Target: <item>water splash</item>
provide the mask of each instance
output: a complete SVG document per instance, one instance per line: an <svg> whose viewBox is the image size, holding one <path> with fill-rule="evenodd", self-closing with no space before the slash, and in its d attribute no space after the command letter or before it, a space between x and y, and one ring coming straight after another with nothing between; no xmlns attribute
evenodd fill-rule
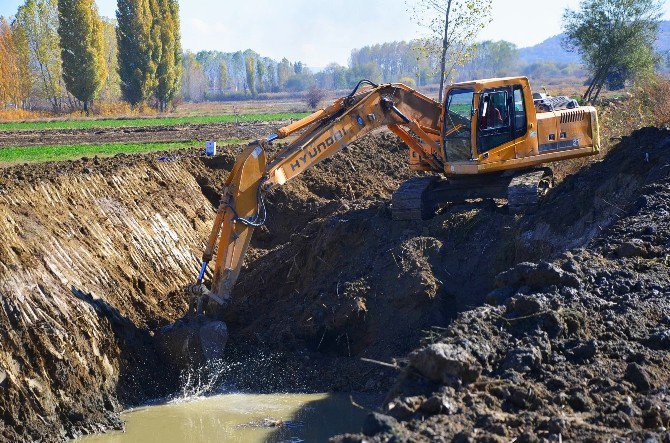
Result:
<svg viewBox="0 0 670 443"><path fill-rule="evenodd" d="M182 403L216 395L237 392L311 392L309 380L319 376L313 368L295 367L290 364L291 359L282 353L266 352L257 352L250 354L231 351L223 360L211 360L204 366L193 366L181 372L180 377L180 389L169 399L169 403Z"/></svg>
<svg viewBox="0 0 670 443"><path fill-rule="evenodd" d="M211 360L206 366L190 367L180 373L180 390L170 401L170 403L182 403L221 393L221 386L225 377L227 363L222 360Z"/></svg>

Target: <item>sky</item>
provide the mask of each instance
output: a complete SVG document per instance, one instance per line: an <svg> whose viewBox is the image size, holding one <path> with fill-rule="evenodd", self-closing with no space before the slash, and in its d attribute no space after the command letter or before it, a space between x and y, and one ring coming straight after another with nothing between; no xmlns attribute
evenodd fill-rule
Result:
<svg viewBox="0 0 670 443"><path fill-rule="evenodd" d="M346 65L352 49L370 44L412 39L420 36L426 31L411 21L407 4L412 0L288 0L180 0L183 48L196 52L200 50L218 50L226 52L249 49L274 59L286 57L292 61L303 61L307 66L321 68L332 62ZM531 46L561 32L561 16L566 7L576 8L580 0L493 0L493 22L480 34L479 39L508 40L522 47ZM9 16L14 15L22 0L0 0L0 15ZM115 17L116 0L96 0L101 14L108 17ZM670 0L664 0L664 19L670 20Z"/></svg>

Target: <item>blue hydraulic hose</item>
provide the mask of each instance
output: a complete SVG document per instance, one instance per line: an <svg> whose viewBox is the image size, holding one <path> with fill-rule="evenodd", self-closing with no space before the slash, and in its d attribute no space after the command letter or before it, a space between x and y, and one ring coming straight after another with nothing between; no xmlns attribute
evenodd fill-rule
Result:
<svg viewBox="0 0 670 443"><path fill-rule="evenodd" d="M206 261L202 263L202 266L198 277L197 284L201 284L204 278L205 273L208 265L208 262Z"/></svg>

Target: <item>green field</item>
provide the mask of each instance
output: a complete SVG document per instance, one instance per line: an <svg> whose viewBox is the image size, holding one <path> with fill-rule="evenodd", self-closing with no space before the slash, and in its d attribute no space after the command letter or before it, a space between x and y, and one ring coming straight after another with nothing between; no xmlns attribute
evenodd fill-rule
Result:
<svg viewBox="0 0 670 443"><path fill-rule="evenodd" d="M308 113L261 113L257 114L226 115L210 116L191 116L121 119L98 119L64 120L25 122L10 122L0 123L0 131L27 130L68 129L108 128L125 127L156 126L172 126L186 124L204 124L258 121L268 121L298 119L303 118Z"/></svg>
<svg viewBox="0 0 670 443"><path fill-rule="evenodd" d="M202 142L192 141L190 142L131 143L88 144L53 146L16 147L0 148L0 164L54 161L96 156L111 156L121 153L130 154L174 150L200 146L204 149ZM217 143L221 145L240 144L245 142L236 138Z"/></svg>

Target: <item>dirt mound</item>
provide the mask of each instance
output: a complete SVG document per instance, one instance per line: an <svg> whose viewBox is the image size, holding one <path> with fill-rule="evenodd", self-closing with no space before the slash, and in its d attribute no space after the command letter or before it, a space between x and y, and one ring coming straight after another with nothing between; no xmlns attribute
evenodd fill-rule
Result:
<svg viewBox="0 0 670 443"><path fill-rule="evenodd" d="M385 134L369 139L291 184L270 198L271 215L267 231L256 237L253 265L244 271L236 291L236 303L226 316L234 331L258 342L289 349L308 348L335 355L383 358L400 355L414 344L424 329L434 325L445 325L457 312L481 304L494 285L495 275L522 261L545 259L587 242L618 217L639 189L662 173L668 150L650 141L663 139L664 134L654 130L644 130L625 140L602 162L594 164L561 183L537 212L520 218L509 215L504 206L488 201L449 206L431 221L406 223L392 222L388 206L389 194L411 175L402 164L405 154L394 137ZM376 161L380 166L362 171L352 170ZM259 311L259 303L273 308ZM639 146L648 142L649 146L642 150Z"/></svg>
<svg viewBox="0 0 670 443"><path fill-rule="evenodd" d="M645 129L623 140L603 162L590 166L562 183L539 212L520 221L521 230L542 221L544 232L571 230L565 245L572 245L576 239L592 240L585 245L546 261L520 263L496 277L494 290L487 295L490 305L464 312L445 329L434 330L424 338L424 346L411 353L401 379L389 395L383 414L370 416L365 427L366 436L343 436L338 441L387 441L391 439L414 441L522 441L599 440L605 437L623 440L669 439L670 405L667 388L670 379L669 336L670 318L670 266L668 251L670 244L670 144L668 131ZM590 217L601 229L577 229L586 226L585 217ZM546 244L555 245L555 232ZM602 226L611 219L610 227Z"/></svg>

